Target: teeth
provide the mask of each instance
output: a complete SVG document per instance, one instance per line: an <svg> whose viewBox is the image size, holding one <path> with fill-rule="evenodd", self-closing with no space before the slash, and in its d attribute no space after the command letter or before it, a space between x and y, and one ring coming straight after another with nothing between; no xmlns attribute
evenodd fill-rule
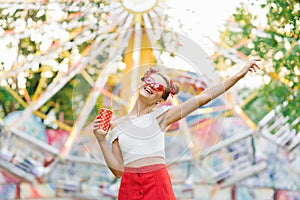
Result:
<svg viewBox="0 0 300 200"><path fill-rule="evenodd" d="M145 88L145 91L149 93L150 94L152 94L152 92L149 88Z"/></svg>

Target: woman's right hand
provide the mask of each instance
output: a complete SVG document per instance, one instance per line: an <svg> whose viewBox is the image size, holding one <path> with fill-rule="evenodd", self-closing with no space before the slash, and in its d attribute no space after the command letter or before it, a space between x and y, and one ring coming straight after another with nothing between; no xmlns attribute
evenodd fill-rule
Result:
<svg viewBox="0 0 300 200"><path fill-rule="evenodd" d="M96 118L94 122L93 128L93 132L95 136L99 141L106 140L106 134L108 134L99 129L99 126L100 120Z"/></svg>

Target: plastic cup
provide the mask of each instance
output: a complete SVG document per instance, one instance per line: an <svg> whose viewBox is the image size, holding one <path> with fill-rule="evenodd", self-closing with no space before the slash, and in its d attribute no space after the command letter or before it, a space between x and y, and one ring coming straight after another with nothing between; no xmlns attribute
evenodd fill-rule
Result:
<svg viewBox="0 0 300 200"><path fill-rule="evenodd" d="M112 118L113 112L112 110L104 108L100 108L99 111L99 116L98 114L97 118L99 121L98 127L99 125L99 127L97 132L102 134L106 134L110 126L110 122Z"/></svg>

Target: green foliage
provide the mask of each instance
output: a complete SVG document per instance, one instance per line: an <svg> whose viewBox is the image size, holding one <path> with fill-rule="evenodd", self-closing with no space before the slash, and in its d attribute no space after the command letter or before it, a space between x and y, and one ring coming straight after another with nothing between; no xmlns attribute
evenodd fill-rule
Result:
<svg viewBox="0 0 300 200"><path fill-rule="evenodd" d="M29 37L21 39L20 40L20 41L18 45L19 47L19 54L28 56L30 54L37 52L37 51L39 48L39 44L38 44L33 41L31 41Z"/></svg>
<svg viewBox="0 0 300 200"><path fill-rule="evenodd" d="M263 87L258 90L258 95L253 99L251 103L247 104L244 108L247 115L251 117L254 122L257 123L269 112L274 109L274 106L281 105L284 101L288 102L287 106L281 109L282 114L286 117L289 117L289 122L292 123L295 119L295 117L300 116L300 109L296 109L300 106L298 95L291 95L292 92L290 88L276 80L272 80L269 84L265 84ZM292 127L297 129L297 123Z"/></svg>
<svg viewBox="0 0 300 200"><path fill-rule="evenodd" d="M18 103L11 94L7 91L5 87L0 87L0 118L3 118L8 114L12 112L17 110L21 110L24 109L23 106Z"/></svg>
<svg viewBox="0 0 300 200"><path fill-rule="evenodd" d="M262 87L258 89L258 96L250 102L245 108L246 113L251 117L254 122L258 123L266 113L274 109L277 105L281 105L285 102L288 102L287 106L282 110L282 115L290 117L290 123L300 116L299 99L300 59L300 45L299 40L300 30L300 8L299 10L300 3L296 1L267 0L265 4L261 5L261 9L266 9L266 16L267 24L263 27L257 20L259 16L251 12L251 7L244 3L238 8L233 16L235 21L227 23L227 30L223 32L223 42L225 45L233 48L242 41L247 41L235 48L237 51L249 57L260 57L262 60L264 77L269 77L270 81L265 83ZM221 55L216 58L215 64L219 65L224 64L226 60L231 58ZM253 0L252 4L257 6L258 2ZM299 123L294 126L299 131ZM231 64L236 61L232 60ZM259 11L256 13L264 13ZM226 67L218 67L223 69Z"/></svg>

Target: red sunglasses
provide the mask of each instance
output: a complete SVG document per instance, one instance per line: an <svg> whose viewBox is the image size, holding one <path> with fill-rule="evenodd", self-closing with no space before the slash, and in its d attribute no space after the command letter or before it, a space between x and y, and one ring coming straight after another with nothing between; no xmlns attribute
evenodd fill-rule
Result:
<svg viewBox="0 0 300 200"><path fill-rule="evenodd" d="M161 84L156 82L155 81L151 76L146 76L143 81L148 85L150 85L153 90L157 92L164 92L164 85Z"/></svg>

